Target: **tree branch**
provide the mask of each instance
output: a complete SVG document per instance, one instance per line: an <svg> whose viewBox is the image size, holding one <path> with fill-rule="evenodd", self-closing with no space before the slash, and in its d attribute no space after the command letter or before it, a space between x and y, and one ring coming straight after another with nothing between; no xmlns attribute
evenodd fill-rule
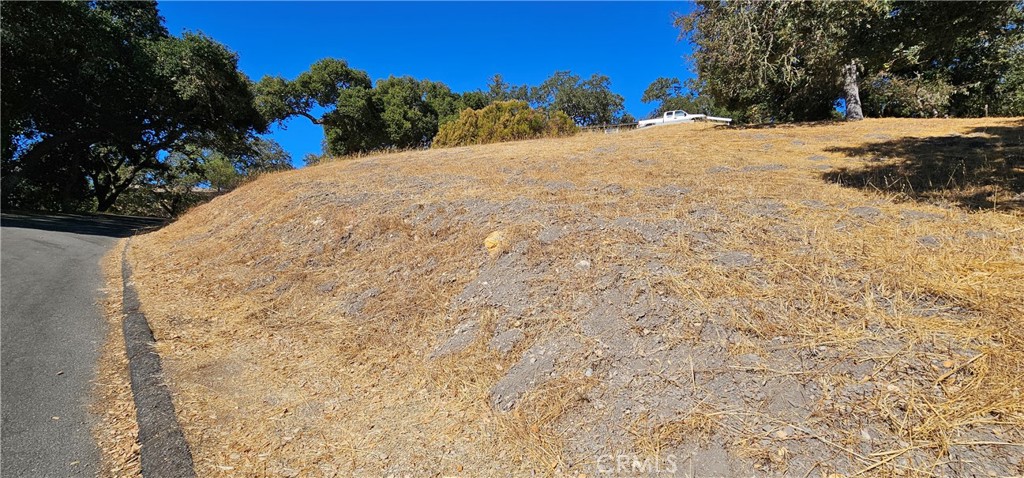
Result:
<svg viewBox="0 0 1024 478"><path fill-rule="evenodd" d="M306 117L308 119L313 123L318 125L322 125L322 121L318 119L312 115L307 112L303 111L296 111L295 114Z"/></svg>

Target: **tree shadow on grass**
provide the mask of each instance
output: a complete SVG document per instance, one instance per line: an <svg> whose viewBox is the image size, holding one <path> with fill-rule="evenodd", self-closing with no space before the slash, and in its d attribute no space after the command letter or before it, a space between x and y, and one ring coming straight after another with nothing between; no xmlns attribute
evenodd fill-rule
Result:
<svg viewBox="0 0 1024 478"><path fill-rule="evenodd" d="M892 194L906 199L926 202L951 203L969 210L991 209L1024 211L1024 119L1008 126L977 127L965 134L928 138L907 137L853 147L835 147L826 149L862 159L869 163L860 168L838 168L822 175L824 179L846 186Z"/></svg>

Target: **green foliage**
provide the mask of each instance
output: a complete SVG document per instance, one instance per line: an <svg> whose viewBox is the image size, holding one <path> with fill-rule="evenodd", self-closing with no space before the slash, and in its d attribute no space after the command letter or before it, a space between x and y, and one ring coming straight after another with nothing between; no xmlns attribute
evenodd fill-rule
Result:
<svg viewBox="0 0 1024 478"><path fill-rule="evenodd" d="M437 100L451 100L450 96L446 98L438 98L440 91L435 91L428 102L430 81L421 82L411 77L390 77L387 79L379 81L374 89L374 102L384 126L384 130L387 140L386 146L401 148L425 146L437 131L439 114L434 107L443 104ZM451 95L445 86L445 95Z"/></svg>
<svg viewBox="0 0 1024 478"><path fill-rule="evenodd" d="M548 114L540 110L530 108L525 101L510 100L495 102L479 110L465 109L457 119L442 126L433 141L433 147L447 147L518 140L545 137L567 136L576 133L578 129L569 116L560 111Z"/></svg>
<svg viewBox="0 0 1024 478"><path fill-rule="evenodd" d="M861 89L861 93L864 98L864 113L870 116L925 117L934 117L949 110L951 95L956 89L941 78L906 78L886 73L879 73L873 77L866 79Z"/></svg>
<svg viewBox="0 0 1024 478"><path fill-rule="evenodd" d="M293 169L291 162L291 155L282 148L280 144L272 140L256 137L249 142L247 150L238 156L232 161L243 176L250 177L266 173Z"/></svg>
<svg viewBox="0 0 1024 478"><path fill-rule="evenodd" d="M406 77L390 77L371 84L363 72L351 69L343 60L322 60L291 82L280 77L264 77L257 86L257 106L270 119L281 121L292 116L303 116L324 127L324 154L336 156L377 150L427 147L443 125L455 121L465 109L480 110L495 101L517 100L527 102L548 112L565 112L576 124L585 125L636 121L630 117L623 117L623 98L610 90L610 81L607 76L595 75L585 80L567 71L560 71L537 87L509 85L499 74L493 77L486 91L453 92L443 83ZM327 110L319 119L311 114L316 108Z"/></svg>
<svg viewBox="0 0 1024 478"><path fill-rule="evenodd" d="M714 102L711 98L694 93L695 86L690 84L689 91L685 91L683 83L677 78L670 78L660 77L652 82L645 91L641 99L643 103L657 102L657 107L651 113L649 117L653 118L660 117L667 111L682 110L693 113L700 113L709 115L730 117L734 115L727 110L715 106Z"/></svg>
<svg viewBox="0 0 1024 478"><path fill-rule="evenodd" d="M452 110L458 107L457 95L453 94L443 84L417 80L410 77L391 77L380 81L372 88L359 87L345 90L339 98L335 111L325 116L324 121L326 153L339 155L391 148L423 147L436 132L441 114L453 115Z"/></svg>
<svg viewBox="0 0 1024 478"><path fill-rule="evenodd" d="M462 110L466 108L475 109L481 109L491 103L491 99L489 98L488 93L480 90L464 92L461 96L461 102L463 106ZM456 112L455 118L450 119L456 119L461 111L461 109ZM448 121L442 120L442 125Z"/></svg>
<svg viewBox="0 0 1024 478"><path fill-rule="evenodd" d="M996 103L990 112L994 114L1009 116L1024 116L1024 45L1020 45L1009 57L1011 66L1002 81L995 86L993 95L997 98Z"/></svg>
<svg viewBox="0 0 1024 478"><path fill-rule="evenodd" d="M582 126L617 123L623 111L624 98L610 90L610 80L607 76L595 74L585 80L569 71L558 71L538 86L530 90L531 104L547 110L555 110L563 112L573 119L576 124Z"/></svg>
<svg viewBox="0 0 1024 478"><path fill-rule="evenodd" d="M322 120L312 115L314 108L333 108L345 91L351 88L371 88L371 81L365 71L350 68L343 59L326 58L318 61L294 80L289 81L277 76L264 76L255 87L256 94L255 105L269 121L281 122L293 116L303 116L320 125Z"/></svg>
<svg viewBox="0 0 1024 478"><path fill-rule="evenodd" d="M487 104L482 92L454 93L445 84L428 80L419 80L407 77L391 77L378 81L372 89L358 88L347 90L339 100L335 113L324 119L328 154L339 155L385 149L426 147L437 133L439 127L456 119L462 110Z"/></svg>
<svg viewBox="0 0 1024 478"><path fill-rule="evenodd" d="M309 166L320 164L324 162L328 159L328 155L322 154L306 153L302 158L304 165Z"/></svg>
<svg viewBox="0 0 1024 478"><path fill-rule="evenodd" d="M266 122L254 107L250 81L237 70L237 55L204 35L187 33L180 37L169 36L153 2L5 2L0 5L3 17L2 48L4 71L2 78L2 174L4 178L3 207L73 210L91 202L99 210L108 210L140 174L169 168L161 159L162 152L193 145L230 150L240 147L253 133L265 130Z"/></svg>
<svg viewBox="0 0 1024 478"><path fill-rule="evenodd" d="M316 62L310 69L291 81L278 77L264 77L258 85L257 106L266 116L276 121L282 121L293 116L302 116L323 127L325 135L324 152L329 155L342 155L383 149L425 147L436 133L440 125L455 120L460 111L468 107L484 107L488 100L484 92L454 93L443 83L404 77L391 77L379 81L374 85L364 71L351 69L344 60L327 59ZM327 110L321 117L315 117L312 112L317 109Z"/></svg>
<svg viewBox="0 0 1024 478"><path fill-rule="evenodd" d="M610 90L610 80L607 76L596 74L585 80L570 71L557 71L538 86L532 87L525 85L512 85L506 82L501 75L495 75L490 81L486 94L493 101L503 101L514 100L528 102L531 106L549 111L561 111L570 117L577 125L585 126L626 122L622 118L624 111L624 98Z"/></svg>
<svg viewBox="0 0 1024 478"><path fill-rule="evenodd" d="M515 100L529 102L531 101L531 94L530 87L526 85L513 85L506 82L501 74L496 74L491 79L488 85L486 94L491 102Z"/></svg>
<svg viewBox="0 0 1024 478"><path fill-rule="evenodd" d="M678 78L673 78L659 77L650 84L644 92L642 96L641 101L645 103L656 102L663 102L668 99L674 97L679 96L682 90L682 84Z"/></svg>
<svg viewBox="0 0 1024 478"><path fill-rule="evenodd" d="M227 157L222 154L216 153L207 157L202 165L202 169L203 175L211 188L219 192L229 191L234 189L241 184L243 177L236 167Z"/></svg>
<svg viewBox="0 0 1024 478"><path fill-rule="evenodd" d="M881 0L862 2L802 2L742 0L725 2L702 1L691 15L678 18L677 24L695 45L694 60L702 85L699 91L729 109L739 111L741 120L754 122L828 119L838 98L856 93L857 76L843 71L848 64L864 79L860 95L869 114L921 116L950 114L977 115L988 105L995 111L1011 112L1016 89L1006 90L1020 67L1012 61L1014 53L1020 50L1023 31L1021 2L897 2ZM844 78L852 79L854 88L845 87Z"/></svg>
<svg viewBox="0 0 1024 478"><path fill-rule="evenodd" d="M240 153L233 154L190 146L170 153L163 161L165 168L145 172L137 176L129 188L119 197L112 210L121 214L174 217L199 204L211 199L216 195L230 191L251 179L265 173L292 169L290 155L274 141L257 137L251 139Z"/></svg>

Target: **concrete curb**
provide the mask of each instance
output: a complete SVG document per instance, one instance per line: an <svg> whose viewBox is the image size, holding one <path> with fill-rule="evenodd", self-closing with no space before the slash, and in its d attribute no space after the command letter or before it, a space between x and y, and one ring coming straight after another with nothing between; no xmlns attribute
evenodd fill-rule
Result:
<svg viewBox="0 0 1024 478"><path fill-rule="evenodd" d="M161 362L153 346L155 340L146 318L140 310L140 303L131 278L131 268L127 259L127 251L130 240L126 240L122 254L123 310L125 317L122 323L127 354L139 433L141 470L144 478L191 478L196 476L190 449L177 420L170 392L161 379Z"/></svg>

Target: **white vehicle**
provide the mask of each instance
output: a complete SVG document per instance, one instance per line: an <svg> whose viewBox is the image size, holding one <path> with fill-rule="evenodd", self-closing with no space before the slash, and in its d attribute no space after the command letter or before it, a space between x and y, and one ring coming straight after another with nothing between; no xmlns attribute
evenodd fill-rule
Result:
<svg viewBox="0 0 1024 478"><path fill-rule="evenodd" d="M666 124L679 123L690 123L696 121L713 121L718 122L731 123L731 118L714 117L710 117L703 114L690 114L682 110L675 110L664 113L663 117L659 118L644 120L638 122L637 127L641 128Z"/></svg>

